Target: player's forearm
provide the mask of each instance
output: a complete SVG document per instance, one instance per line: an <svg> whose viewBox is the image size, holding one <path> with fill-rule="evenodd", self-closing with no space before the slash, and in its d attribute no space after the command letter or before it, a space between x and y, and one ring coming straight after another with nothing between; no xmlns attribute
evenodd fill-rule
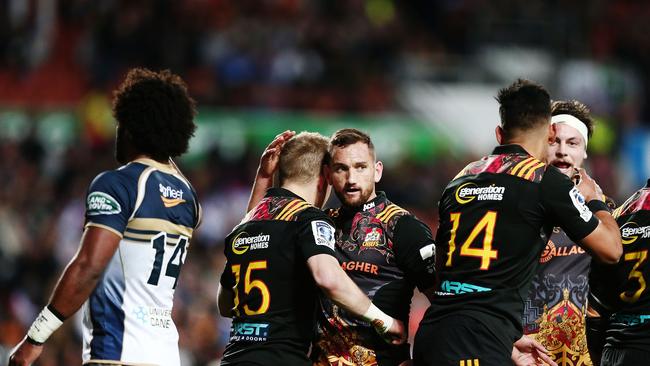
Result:
<svg viewBox="0 0 650 366"><path fill-rule="evenodd" d="M369 299L347 275L342 269L340 272L331 277L330 282L325 286L321 287L330 299L339 306L355 316L362 317L369 308L371 303Z"/></svg>
<svg viewBox="0 0 650 366"><path fill-rule="evenodd" d="M599 218L600 223L603 227L602 234L603 237L600 245L597 245L592 248L602 262L614 264L618 262L623 252L622 244L618 225L609 212L605 211L598 211L594 214Z"/></svg>
<svg viewBox="0 0 650 366"><path fill-rule="evenodd" d="M75 258L67 267L56 286L49 304L64 317L66 318L74 314L82 305L90 295L102 273L103 269L96 268L80 259Z"/></svg>
<svg viewBox="0 0 650 366"><path fill-rule="evenodd" d="M273 176L263 176L258 170L254 183L249 200L247 208L247 212L254 208L259 202L263 199L267 189L273 187Z"/></svg>

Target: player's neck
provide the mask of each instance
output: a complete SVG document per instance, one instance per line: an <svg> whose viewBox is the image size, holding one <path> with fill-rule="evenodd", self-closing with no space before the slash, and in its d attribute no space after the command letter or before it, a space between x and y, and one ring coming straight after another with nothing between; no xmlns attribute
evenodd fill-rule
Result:
<svg viewBox="0 0 650 366"><path fill-rule="evenodd" d="M539 133L532 133L514 137L505 143L510 144L516 144L521 146L527 152L532 156L537 159L541 161L546 161L547 156L548 142L548 135L543 135Z"/></svg>
<svg viewBox="0 0 650 366"><path fill-rule="evenodd" d="M127 161L133 161L141 159L145 159L152 160L158 163L168 165L166 164L170 164L170 163L169 159L165 160L157 160L148 155L144 154L135 154Z"/></svg>
<svg viewBox="0 0 650 366"><path fill-rule="evenodd" d="M315 204L317 196L317 185L314 183L302 183L286 182L280 186L282 188L288 190L304 199L307 202L313 205Z"/></svg>

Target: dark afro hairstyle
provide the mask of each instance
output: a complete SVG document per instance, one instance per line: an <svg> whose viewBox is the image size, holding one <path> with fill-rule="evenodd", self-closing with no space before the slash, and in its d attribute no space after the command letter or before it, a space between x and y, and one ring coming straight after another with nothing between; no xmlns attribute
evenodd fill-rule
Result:
<svg viewBox="0 0 650 366"><path fill-rule="evenodd" d="M187 151L190 139L194 134L196 127L193 119L196 114L195 101L189 96L185 82L178 76L167 70L156 72L142 68L134 68L128 72L125 80L114 93L113 108L113 114L129 143L139 152L147 155L155 160L164 161L170 158L179 156Z"/></svg>

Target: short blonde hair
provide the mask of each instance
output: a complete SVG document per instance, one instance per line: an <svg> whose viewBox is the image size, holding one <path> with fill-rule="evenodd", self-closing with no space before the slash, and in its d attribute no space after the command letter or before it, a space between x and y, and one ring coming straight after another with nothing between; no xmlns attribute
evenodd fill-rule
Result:
<svg viewBox="0 0 650 366"><path fill-rule="evenodd" d="M287 180L299 183L307 183L317 178L321 174L323 166L329 161L328 147L329 143L327 138L318 133L308 132L303 131L292 138L285 143L280 153L279 168L279 174L280 184L282 184Z"/></svg>

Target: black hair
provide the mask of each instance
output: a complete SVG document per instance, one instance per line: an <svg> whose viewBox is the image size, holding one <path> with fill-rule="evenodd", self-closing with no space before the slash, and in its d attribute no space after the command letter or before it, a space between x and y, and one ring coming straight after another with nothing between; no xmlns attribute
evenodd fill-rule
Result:
<svg viewBox="0 0 650 366"><path fill-rule="evenodd" d="M128 72L125 80L114 93L113 108L113 114L120 128L134 149L139 153L145 154L158 161L164 161L171 157L179 156L187 151L190 139L194 134L196 127L193 119L196 114L195 101L189 96L186 85L182 79L168 70L157 72L142 68L134 68Z"/></svg>
<svg viewBox="0 0 650 366"><path fill-rule="evenodd" d="M501 126L507 139L511 138L516 131L526 131L537 127L543 123L550 124L551 110L550 95L544 87L534 82L523 79L518 79L514 83L507 87L499 90L496 99L500 105L499 110L501 121Z"/></svg>

